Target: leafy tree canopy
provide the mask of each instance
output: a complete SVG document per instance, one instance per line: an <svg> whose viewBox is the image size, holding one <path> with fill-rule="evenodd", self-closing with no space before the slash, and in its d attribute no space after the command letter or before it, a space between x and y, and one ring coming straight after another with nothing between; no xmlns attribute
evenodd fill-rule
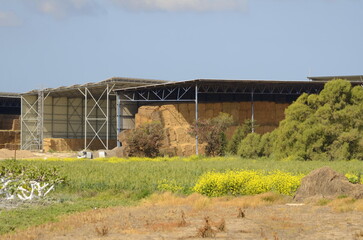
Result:
<svg viewBox="0 0 363 240"><path fill-rule="evenodd" d="M281 121L279 127L267 136L270 139L265 139L267 146L259 146L264 149L262 152L266 155L271 155L278 159L323 160L343 160L356 159L363 160L363 86L358 86L352 87L351 83L345 80L340 79L327 82L323 90L318 94L303 94L292 104L285 110L285 119ZM256 144L256 138L249 137L251 144ZM240 155L245 152L240 146L239 151ZM243 145L247 144L245 139Z"/></svg>

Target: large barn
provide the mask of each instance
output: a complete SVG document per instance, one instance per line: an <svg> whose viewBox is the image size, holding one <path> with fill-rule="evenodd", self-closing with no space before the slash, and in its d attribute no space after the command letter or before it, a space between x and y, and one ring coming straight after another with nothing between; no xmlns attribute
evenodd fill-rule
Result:
<svg viewBox="0 0 363 240"><path fill-rule="evenodd" d="M87 84L30 91L21 95L21 149L25 150L64 151L76 151L84 149L89 149L93 150L102 149L109 149L116 146L116 97L113 91L115 89L145 85L165 83L166 81L159 80L128 78L121 78L115 77L100 82Z"/></svg>
<svg viewBox="0 0 363 240"><path fill-rule="evenodd" d="M200 79L177 82L158 80L127 78L111 78L100 82L31 91L20 95L16 95L14 99L21 100L21 126L20 149L31 150L58 151L76 151L86 149L94 150L103 149L111 149L122 143L117 141L117 136L124 130L131 129L149 121L160 121L164 126L167 137L165 141L165 150L167 154L182 155L188 155L202 152L203 148L187 133L189 126L196 120L214 117L223 112L231 114L236 124L229 129L227 135L231 135L235 128L246 119L251 119L255 121L254 131L261 133L272 131L284 117L284 110L303 93L318 93L323 89L325 82L335 78L342 78L350 80L353 85L362 84L362 76L328 76L326 77L311 77L306 81L235 80Z"/></svg>

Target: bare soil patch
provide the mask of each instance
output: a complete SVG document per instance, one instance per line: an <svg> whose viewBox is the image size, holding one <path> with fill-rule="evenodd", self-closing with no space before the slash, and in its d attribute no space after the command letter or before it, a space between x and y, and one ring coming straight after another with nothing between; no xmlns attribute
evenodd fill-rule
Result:
<svg viewBox="0 0 363 240"><path fill-rule="evenodd" d="M137 206L131 207L118 207L103 209L97 209L64 217L58 223L51 223L36 227L10 235L2 236L1 239L55 239L59 240L68 239L168 239L268 239L363 239L363 200L356 200L348 198L333 200L323 207L314 203L306 204L288 203L292 198L285 198L270 193L260 195L235 198L219 198L211 199L196 194L186 197L177 197L171 194L155 195Z"/></svg>
<svg viewBox="0 0 363 240"><path fill-rule="evenodd" d="M12 159L16 156L17 159L26 158L32 158L36 156L33 153L33 152L25 150L16 150L16 154L15 151L15 150L4 149L0 149L0 159Z"/></svg>

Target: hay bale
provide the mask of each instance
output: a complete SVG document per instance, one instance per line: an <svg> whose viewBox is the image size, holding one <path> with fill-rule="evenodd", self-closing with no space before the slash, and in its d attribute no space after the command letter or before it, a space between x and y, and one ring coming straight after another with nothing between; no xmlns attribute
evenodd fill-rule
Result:
<svg viewBox="0 0 363 240"><path fill-rule="evenodd" d="M312 198L329 198L327 199L335 198L342 195L349 196L355 198L363 198L363 185L359 184L353 184L349 182L347 178L343 175L333 170L329 167L324 167L313 171L309 174L303 178L301 184L296 193L294 197L295 200L298 201L304 200Z"/></svg>
<svg viewBox="0 0 363 240"><path fill-rule="evenodd" d="M12 122L12 129L13 131L20 130L20 120L18 119L14 119Z"/></svg>
<svg viewBox="0 0 363 240"><path fill-rule="evenodd" d="M212 117L218 116L220 112L223 112L222 103L213 103L211 107L213 110L213 115Z"/></svg>

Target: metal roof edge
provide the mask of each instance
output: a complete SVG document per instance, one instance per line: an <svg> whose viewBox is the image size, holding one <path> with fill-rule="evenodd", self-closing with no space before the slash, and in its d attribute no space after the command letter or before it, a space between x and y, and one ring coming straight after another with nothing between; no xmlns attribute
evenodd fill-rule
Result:
<svg viewBox="0 0 363 240"><path fill-rule="evenodd" d="M4 92L0 92L0 97L3 98L18 98L22 97L20 95L20 93L16 93Z"/></svg>
<svg viewBox="0 0 363 240"><path fill-rule="evenodd" d="M112 77L98 82L94 82L81 84L76 84L69 86L62 86L54 88L36 89L34 89L30 91L19 94L19 96L26 95L30 95L40 92L38 91L42 91L46 93L51 92L58 92L88 87L96 87L108 84L116 83L133 83L137 84L137 83L149 85L150 84L158 84L170 82L172 81L163 80L149 79L138 78L118 77Z"/></svg>
<svg viewBox="0 0 363 240"><path fill-rule="evenodd" d="M363 75L334 75L330 76L307 76L308 79L312 81L318 81L313 79L327 79L324 81L328 81L334 79L346 79L348 80L354 78L352 79L356 78L360 78L363 82Z"/></svg>
<svg viewBox="0 0 363 240"><path fill-rule="evenodd" d="M232 79L234 80L226 79L196 79L192 80L188 80L175 82L162 83L162 84L147 85L118 89L114 89L115 92L122 91L130 91L138 89L155 88L163 86L168 87L166 86L179 85L194 82L213 82L220 83L224 82L237 83L244 83L242 82L249 83L289 83L302 84L300 83L307 84L324 84L327 82L325 81L319 81L299 80L260 80Z"/></svg>

